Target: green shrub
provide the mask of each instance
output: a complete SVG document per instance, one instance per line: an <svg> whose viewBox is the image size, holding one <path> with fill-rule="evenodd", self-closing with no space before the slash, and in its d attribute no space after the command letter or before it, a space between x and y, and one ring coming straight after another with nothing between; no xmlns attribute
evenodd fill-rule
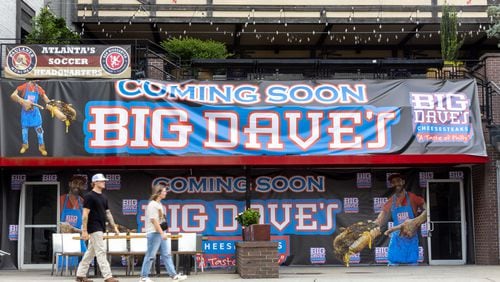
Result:
<svg viewBox="0 0 500 282"><path fill-rule="evenodd" d="M187 60L196 59L225 59L230 55L224 43L212 40L202 40L189 37L184 38L174 38L167 40L161 41L161 46L167 51L175 54L179 56L183 61Z"/></svg>
<svg viewBox="0 0 500 282"><path fill-rule="evenodd" d="M441 48L441 52L443 60L451 62L455 61L458 57L458 53L463 41L458 39L458 23L457 14L453 7L451 7L445 4L442 9L442 14L440 26Z"/></svg>
<svg viewBox="0 0 500 282"><path fill-rule="evenodd" d="M80 35L77 33L70 30L66 25L64 18L58 17L51 12L48 7L43 7L38 15L32 19L32 25L33 29L26 37L26 42L29 44L78 44L78 40L80 39Z"/></svg>
<svg viewBox="0 0 500 282"><path fill-rule="evenodd" d="M260 216L260 214L257 210L251 209L246 209L246 210L238 214L235 218L236 221L243 226L247 227L253 224L257 224L259 220Z"/></svg>

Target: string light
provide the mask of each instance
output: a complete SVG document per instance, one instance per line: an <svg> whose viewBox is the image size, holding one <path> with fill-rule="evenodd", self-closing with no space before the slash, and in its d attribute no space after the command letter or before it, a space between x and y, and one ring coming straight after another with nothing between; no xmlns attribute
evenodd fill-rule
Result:
<svg viewBox="0 0 500 282"><path fill-rule="evenodd" d="M348 39L356 45L365 42L369 42L375 40L379 43L383 41L388 42L399 39L399 34L414 34L414 38L421 39L432 38L434 34L440 35L440 30L428 31L420 31L420 10L416 9L409 14L409 23L416 23L417 27L412 31L408 25L400 27L400 31L394 30L384 31L381 22L383 12L379 9L376 19L378 30L376 26L370 31L366 31L366 27L349 24L349 27L339 31L332 31L324 29L326 31L317 31L314 29L306 31L299 31L287 30L288 22L285 11L282 7L279 11L278 23L283 23L285 29L284 30L278 26L276 30L272 31L257 31L257 28L247 29L249 24L256 26L255 9L252 8L247 15L247 19L244 24L244 28L235 35L239 37L251 33L257 39L264 39L263 35L269 34L273 37L266 37L268 41L286 40L291 43L296 42L300 42L304 39L310 42L312 36L323 34L327 34L330 40L340 42L345 41ZM224 28L217 25L214 29L206 31L193 30L189 28L178 31L171 31L175 36L204 34L208 37L218 34L228 35L229 31L224 30ZM486 31L487 25L479 24L478 30L457 31L457 34L462 38L469 36L478 35ZM137 20L141 21L141 16L143 12L147 12L141 4L137 11L132 14L128 20L128 25L136 24ZM318 20L318 24L329 26L326 8L319 10L320 16ZM106 30L102 27L101 32L110 38L112 34L123 34L126 29L126 24L123 28L115 31ZM349 14L349 22L353 22L356 10L353 5ZM153 27L156 28L157 24L155 18L150 16L142 21L154 22ZM192 27L192 20L196 15L196 10L187 24L188 27ZM141 31L134 29L134 31L127 31L127 33L142 33L151 31ZM97 18L97 26L101 26L101 19ZM458 26L462 27L463 20L459 20ZM209 20L210 26L214 25L213 19ZM82 23L81 28L83 34L85 23ZM93 14L97 14L98 10L92 9ZM459 10L459 16L462 16L463 11ZM159 33L163 33L162 28L159 28ZM84 10L87 11L87 6L84 6ZM85 21L85 12L82 17ZM205 12L201 12L202 17ZM233 33L229 34L232 38ZM302 36L306 38L299 38Z"/></svg>

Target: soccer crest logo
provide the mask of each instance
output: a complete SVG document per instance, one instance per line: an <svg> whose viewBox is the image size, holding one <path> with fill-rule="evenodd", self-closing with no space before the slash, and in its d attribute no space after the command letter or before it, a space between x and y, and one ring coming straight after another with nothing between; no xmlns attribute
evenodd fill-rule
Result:
<svg viewBox="0 0 500 282"><path fill-rule="evenodd" d="M129 63L129 56L125 49L117 46L113 46L106 49L102 54L100 58L101 67L105 70L104 71L110 74L115 75L123 73L128 67Z"/></svg>
<svg viewBox="0 0 500 282"><path fill-rule="evenodd" d="M10 71L18 75L24 75L32 71L36 67L37 59L35 52L31 48L24 46L17 46L9 51L7 58L7 65Z"/></svg>

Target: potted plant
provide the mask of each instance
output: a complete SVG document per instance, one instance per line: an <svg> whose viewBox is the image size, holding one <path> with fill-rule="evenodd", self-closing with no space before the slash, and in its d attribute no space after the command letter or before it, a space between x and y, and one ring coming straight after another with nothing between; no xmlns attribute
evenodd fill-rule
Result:
<svg viewBox="0 0 500 282"><path fill-rule="evenodd" d="M235 220L242 225L242 235L244 241L270 241L270 224L258 224L260 217L260 212L254 209L247 209L235 216Z"/></svg>
<svg viewBox="0 0 500 282"><path fill-rule="evenodd" d="M225 59L231 55L228 51L224 43L212 40L204 40L188 37L182 38L173 38L160 42L161 46L169 53L177 54L183 62L189 62L193 59ZM212 71L200 69L198 73L198 79L203 80L212 79Z"/></svg>
<svg viewBox="0 0 500 282"><path fill-rule="evenodd" d="M440 27L441 51L442 58L444 61L444 68L445 76L450 76L445 73L447 72L456 73L459 68L463 67L463 63L457 61L459 50L463 44L463 40L459 40L458 35L458 23L457 14L454 8L449 6L446 3L442 8L442 13Z"/></svg>

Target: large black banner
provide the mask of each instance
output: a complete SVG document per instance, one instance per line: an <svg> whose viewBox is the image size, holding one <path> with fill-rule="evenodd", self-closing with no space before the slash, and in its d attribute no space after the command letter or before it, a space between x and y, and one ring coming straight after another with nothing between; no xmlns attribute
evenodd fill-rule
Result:
<svg viewBox="0 0 500 282"><path fill-rule="evenodd" d="M204 235L203 247L205 268L223 268L235 266L235 243L241 240L242 229L234 219L239 212L244 211L247 199L253 208L259 210L262 215L260 221L271 225L271 239L279 243L279 262L286 265L334 264L340 265L345 262L334 254L333 241L343 229L358 221L375 220L394 191L387 178L394 172L401 172L406 179L406 190L424 198L427 181L431 179L458 179L467 183L467 170L435 168L398 170L394 169L358 169L354 170L297 168L293 169L273 168L239 168L212 169L126 170L80 170L76 168L68 170L25 171L4 171L2 192L6 196L2 212L3 216L2 229L6 231L2 239L2 249L11 251L15 262L17 246L19 192L25 181L60 182L62 196L69 194L68 183L72 176L79 175L89 179L93 173L103 172L108 179L105 192L110 202L110 208L117 223L131 230L144 231L144 214L152 185L163 182L171 185L167 198L162 203L166 206L170 232L194 232ZM350 256L349 264L387 264L389 237L380 234L373 242L372 246ZM419 263L427 263L427 227L424 223L418 230ZM393 225L393 218L383 227L383 231ZM248 185L250 193L245 192Z"/></svg>
<svg viewBox="0 0 500 282"><path fill-rule="evenodd" d="M0 132L5 133L0 142L1 157L135 156L208 156L212 157L297 156L301 157L336 156L399 155L403 156L462 155L485 157L486 153L481 124L475 80L451 81L414 80L379 81L195 82L178 83L142 80L76 81L43 81L26 83L2 80ZM214 164L219 164L216 157L211 159Z"/></svg>

